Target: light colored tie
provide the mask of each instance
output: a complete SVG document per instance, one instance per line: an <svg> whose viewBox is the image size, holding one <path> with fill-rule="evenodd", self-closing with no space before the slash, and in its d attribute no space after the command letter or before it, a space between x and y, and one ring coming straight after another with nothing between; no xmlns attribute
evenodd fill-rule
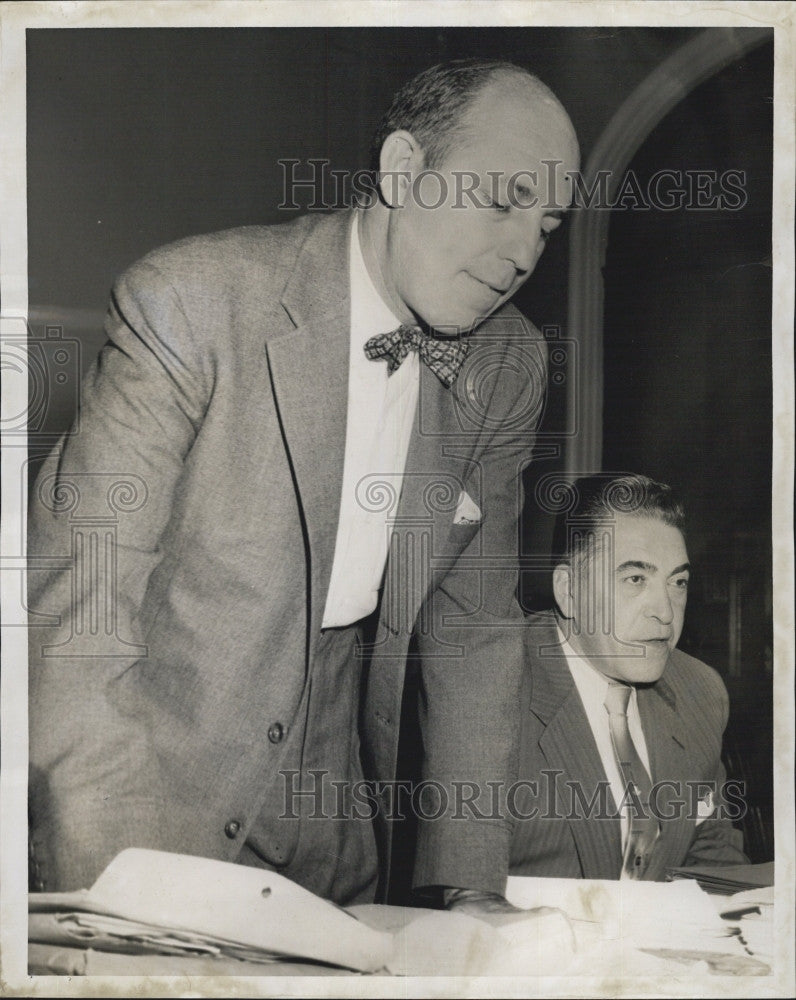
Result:
<svg viewBox="0 0 796 1000"><path fill-rule="evenodd" d="M629 826L623 861L623 873L630 879L642 879L648 867L654 845L660 833L659 823L649 810L651 781L632 740L628 726L627 711L632 689L624 684L610 683L604 704L609 716L609 726L612 745L624 786L629 820ZM635 806L635 800L628 796L627 791L632 786L635 790L635 794L642 807L643 815Z"/></svg>

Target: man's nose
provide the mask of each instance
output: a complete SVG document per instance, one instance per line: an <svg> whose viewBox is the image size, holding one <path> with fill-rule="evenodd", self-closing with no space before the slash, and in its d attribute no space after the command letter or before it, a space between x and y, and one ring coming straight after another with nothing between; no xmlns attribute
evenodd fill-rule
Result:
<svg viewBox="0 0 796 1000"><path fill-rule="evenodd" d="M540 245L541 231L540 221L529 212L527 218L522 217L522 212L518 208L510 230L505 234L506 238L501 248L502 255L506 260L510 261L518 272L525 276L532 272L539 258L541 251Z"/></svg>
<svg viewBox="0 0 796 1000"><path fill-rule="evenodd" d="M649 600L647 611L649 616L657 618L662 623L668 625L672 623L674 616L673 607L668 589L665 583L651 587L648 592Z"/></svg>

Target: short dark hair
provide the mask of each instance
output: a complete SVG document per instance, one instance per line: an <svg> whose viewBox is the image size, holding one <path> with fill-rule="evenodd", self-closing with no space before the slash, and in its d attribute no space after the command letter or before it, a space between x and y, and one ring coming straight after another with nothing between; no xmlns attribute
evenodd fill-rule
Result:
<svg viewBox="0 0 796 1000"><path fill-rule="evenodd" d="M470 58L454 60L430 67L407 82L397 93L375 132L371 146L370 168L374 173L378 172L381 149L387 136L400 129L410 132L420 144L425 154L424 166L428 169L438 169L450 150L454 139L462 133L464 113L483 87L497 74L506 73L520 74L532 81L543 90L549 89L526 69L508 61Z"/></svg>
<svg viewBox="0 0 796 1000"><path fill-rule="evenodd" d="M579 478L564 487L570 502L557 516L553 539L553 554L556 562L572 563L582 552L598 526L614 520L618 514L641 518L646 517L655 518L685 533L685 513L682 501L671 487L639 474L607 474L603 473Z"/></svg>

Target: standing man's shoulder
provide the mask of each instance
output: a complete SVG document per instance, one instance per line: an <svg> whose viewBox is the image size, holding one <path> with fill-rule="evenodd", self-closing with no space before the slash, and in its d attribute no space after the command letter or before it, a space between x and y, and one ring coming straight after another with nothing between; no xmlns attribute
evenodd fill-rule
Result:
<svg viewBox="0 0 796 1000"><path fill-rule="evenodd" d="M473 346L503 340L517 340L537 343L546 350L547 341L542 333L512 302L508 302L478 326L469 336Z"/></svg>
<svg viewBox="0 0 796 1000"><path fill-rule="evenodd" d="M157 273L167 280L181 287L189 286L199 289L209 280L215 293L223 292L225 285L240 295L240 289L257 281L268 280L271 285L277 284L282 274L286 280L302 247L318 222L319 218L305 215L285 223L268 226L246 226L184 238L156 248L131 265L121 277L127 283L143 281Z"/></svg>
<svg viewBox="0 0 796 1000"><path fill-rule="evenodd" d="M547 380L548 354L548 342L540 330L518 309L511 303L507 303L469 335L471 362L488 358L495 362L499 356L501 363L499 369L490 366L507 388L512 383L521 393L530 386L537 386L542 394Z"/></svg>
<svg viewBox="0 0 796 1000"><path fill-rule="evenodd" d="M513 304L507 303L468 335L469 349L462 373L454 388L456 395L474 401L484 410L488 409L490 426L501 429L502 434L535 432L542 417L546 397L548 362L548 346L544 335Z"/></svg>
<svg viewBox="0 0 796 1000"><path fill-rule="evenodd" d="M280 304L289 281L303 267L313 281L322 264L339 244L347 225L342 212L334 215L308 215L274 226L248 226L185 238L154 249L123 272L114 282L111 314L122 322L112 322L108 330L111 339L123 339L125 326L135 330L143 339L168 345L168 351L183 358L188 367L206 367L207 357L216 357L228 348L243 351L248 357L255 348L255 340L281 328L287 318ZM317 235L324 231L328 234L322 242L326 255L304 253L310 242L319 243Z"/></svg>

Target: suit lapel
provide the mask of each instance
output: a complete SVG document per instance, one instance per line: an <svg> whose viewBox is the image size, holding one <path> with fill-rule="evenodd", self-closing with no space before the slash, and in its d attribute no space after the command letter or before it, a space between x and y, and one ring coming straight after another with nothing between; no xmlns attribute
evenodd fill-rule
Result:
<svg viewBox="0 0 796 1000"><path fill-rule="evenodd" d="M455 413L455 397L424 364L420 364L418 401L408 451L402 490L392 531L382 607L382 621L393 634L408 635L435 579L450 568L458 554L479 527L475 524L470 531L451 531L460 492L465 488L466 473L473 450L472 440L465 439L464 445L456 445L456 434L461 432Z"/></svg>
<svg viewBox="0 0 796 1000"><path fill-rule="evenodd" d="M321 626L324 601L334 555L341 492L346 433L350 330L349 229L352 216L347 211L322 219L311 233L300 252L281 301L290 323L285 333L268 340L267 349L274 392L303 513L304 524L308 542L311 583L310 635L317 635Z"/></svg>
<svg viewBox="0 0 796 1000"><path fill-rule="evenodd" d="M676 863L684 854L693 834L694 822L686 818L689 796L686 784L689 774L686 733L678 713L675 694L663 675L660 681L650 687L638 689L638 708L648 753L653 784L664 782L674 782L676 787L665 784L659 786L657 805L661 815L675 817L661 821L661 835L657 843L645 878L651 880L664 878L666 865ZM685 801L685 806L678 806L678 801Z"/></svg>
<svg viewBox="0 0 796 1000"><path fill-rule="evenodd" d="M607 780L587 717L555 632L552 628L531 626L529 634L533 664L533 679L530 709L545 726L539 741L539 746L551 770L562 771L559 782L572 781L581 785L588 799L599 783ZM571 818L569 823L581 864L583 878L616 878L621 866L621 833L618 819L597 819ZM558 812L568 811L570 794L562 785Z"/></svg>

